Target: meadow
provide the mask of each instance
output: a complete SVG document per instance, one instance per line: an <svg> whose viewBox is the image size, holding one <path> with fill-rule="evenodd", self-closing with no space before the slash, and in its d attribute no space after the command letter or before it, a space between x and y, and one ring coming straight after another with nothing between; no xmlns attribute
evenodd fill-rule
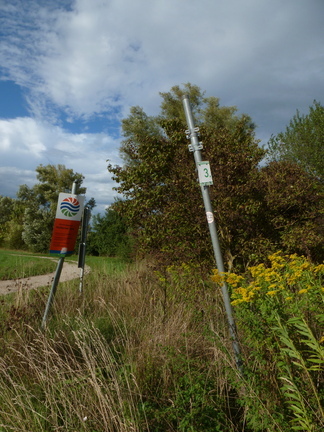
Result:
<svg viewBox="0 0 324 432"><path fill-rule="evenodd" d="M231 273L206 275L199 268L187 263L162 269L150 261L127 263L115 258L87 257L86 263L93 269L85 279L83 295L78 294L79 280L66 282L59 285L47 328L42 333L40 326L48 295L48 288L19 292L1 298L0 335L0 431L46 432L53 431L104 432L216 432L289 432L293 430L319 432L324 428L323 402L324 398L323 265L314 265L305 258L294 255L284 256L279 252L268 257L267 262L249 269L241 275ZM220 288L225 279L230 290L242 353L243 369L238 371L234 360Z"/></svg>
<svg viewBox="0 0 324 432"><path fill-rule="evenodd" d="M56 267L56 263L50 260L46 259L38 259L44 257L48 258L48 255L35 254L36 255L20 251L8 251L0 248L0 280L5 280L23 278L54 272Z"/></svg>

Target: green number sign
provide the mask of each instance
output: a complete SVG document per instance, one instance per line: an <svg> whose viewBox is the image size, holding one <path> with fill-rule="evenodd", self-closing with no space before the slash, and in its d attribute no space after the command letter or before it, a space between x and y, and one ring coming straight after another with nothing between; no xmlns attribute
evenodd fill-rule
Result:
<svg viewBox="0 0 324 432"><path fill-rule="evenodd" d="M199 181L200 185L206 186L208 185L212 185L213 183L211 171L209 161L200 161L202 162L198 162L198 169Z"/></svg>

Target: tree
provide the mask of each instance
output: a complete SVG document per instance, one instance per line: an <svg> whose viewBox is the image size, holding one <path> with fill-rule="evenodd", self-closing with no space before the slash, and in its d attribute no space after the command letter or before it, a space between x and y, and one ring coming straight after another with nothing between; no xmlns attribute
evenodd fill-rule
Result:
<svg viewBox="0 0 324 432"><path fill-rule="evenodd" d="M12 216L14 204L14 199L13 199L9 197L0 196L0 246L3 246L7 232L8 224Z"/></svg>
<svg viewBox="0 0 324 432"><path fill-rule="evenodd" d="M270 238L273 249L283 249L287 253L296 253L304 255L318 262L322 262L324 258L324 246L323 242L324 228L323 186L316 178L305 171L300 165L287 161L274 161L262 168L259 186L262 192L263 208L262 213L264 232Z"/></svg>
<svg viewBox="0 0 324 432"><path fill-rule="evenodd" d="M124 258L129 257L130 249L129 242L129 238L127 234L127 226L121 215L111 208L107 208L103 217L100 214L94 215L89 239L89 249L92 254L103 256L120 256Z"/></svg>
<svg viewBox="0 0 324 432"><path fill-rule="evenodd" d="M83 175L78 173L74 173L72 169L68 169L64 165L58 164L60 165L46 165L48 166L39 165L36 169L36 177L39 182L30 188L26 185L20 186L17 196L21 200L26 202L30 200L37 201L39 205L49 210L55 214L58 197L60 192L71 191L72 185L75 181L77 185L76 192L78 194L83 194L86 192L86 188L80 186L84 179Z"/></svg>
<svg viewBox="0 0 324 432"><path fill-rule="evenodd" d="M16 199L8 197L0 196L0 246L12 249L25 249L26 245L22 238L23 227L24 211L24 206Z"/></svg>
<svg viewBox="0 0 324 432"><path fill-rule="evenodd" d="M24 207L24 216L22 237L28 248L34 252L44 252L48 250L52 233L53 224L55 216L59 192L70 191L72 186L73 182L77 183L76 194L84 194L87 188L81 187L84 177L78 173L74 173L72 169L68 169L63 165L49 165L45 166L41 165L36 168L38 183L31 187L25 185L21 185L18 191L17 196L19 201Z"/></svg>
<svg viewBox="0 0 324 432"><path fill-rule="evenodd" d="M309 173L323 181L324 177L324 166L323 162L324 158L324 108L319 102L315 101L310 107L308 115L300 115L298 109L296 114L292 119L287 127L285 132L282 132L275 136L272 136L268 144L269 146L268 158L271 160L288 160L299 164Z"/></svg>
<svg viewBox="0 0 324 432"><path fill-rule="evenodd" d="M254 124L248 115L237 115L236 107L221 107L217 98L205 96L197 86L186 84L183 90L176 86L168 93L162 93L161 114L155 117L149 116L139 107L132 109L129 117L122 122L125 140L121 143L120 151L124 166L107 166L117 184L116 190L125 198L115 203L112 208L125 218L135 241L136 250L145 254L152 253L166 262L194 261L210 267L215 264L193 156L188 150L188 141L185 136L186 125L181 97L185 93L189 93L191 104L204 146L203 157L210 162L214 185L209 189L224 256L228 268L234 267L241 269L264 260L271 251L281 249L285 252L301 252L314 259L320 259L323 250L320 245L323 222L323 210L322 189L318 181L301 167L291 162L280 161L274 162L263 168L259 168L266 152L258 145L254 130Z"/></svg>
<svg viewBox="0 0 324 432"><path fill-rule="evenodd" d="M217 98L206 98L198 87L187 83L182 91L178 86L172 88L169 93L162 93L161 115L154 117L149 117L139 108L132 110L130 116L122 123L125 139L122 143L120 151L124 163L123 167L109 165L108 168L119 185L116 189L126 199L115 204L113 208L123 214L132 228L138 249L144 252L153 252L170 260L193 260L213 264L213 254L210 243L208 229L199 187L193 156L188 150L188 141L185 135L186 126L181 99L182 94L189 93L191 103L205 146L204 155L210 162L214 176L215 185L212 189L212 198L226 258L229 263L240 253L239 244L235 238L238 230L243 234L247 224L253 230L253 221L257 218L258 206L255 197L257 193L255 185L258 174L258 164L265 155L254 136L254 125L248 115L235 116L236 107L220 107ZM249 205L242 207L248 201Z"/></svg>

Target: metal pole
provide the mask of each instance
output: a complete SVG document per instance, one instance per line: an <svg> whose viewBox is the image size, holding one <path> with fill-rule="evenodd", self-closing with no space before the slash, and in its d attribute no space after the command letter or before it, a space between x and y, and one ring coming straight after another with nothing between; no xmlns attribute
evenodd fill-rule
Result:
<svg viewBox="0 0 324 432"><path fill-rule="evenodd" d="M44 314L41 326L42 330L44 330L46 326L47 318L50 311L51 306L56 292L60 277L64 262L65 257L61 257L58 262L58 263L56 271L49 296Z"/></svg>
<svg viewBox="0 0 324 432"><path fill-rule="evenodd" d="M81 238L79 246L78 263L78 268L81 268L80 274L80 278L79 291L81 295L83 291L83 285L84 269L85 263L86 249L86 245L88 226L91 214L90 208L86 207L85 206L83 213L82 225L81 232Z"/></svg>
<svg viewBox="0 0 324 432"><path fill-rule="evenodd" d="M209 193L209 186L201 185L201 190L205 208L214 254L215 259L218 271L222 274L224 271L224 265L221 251L218 236ZM189 130L186 131L188 137L191 141L191 145L189 145L189 150L193 153L197 169L198 171L198 165L202 160L201 154L202 144L199 142L198 137L199 128L194 126L194 121L191 109L188 95L184 95L182 98L186 119ZM221 288L228 322L230 335L232 339L234 353L237 367L242 373L242 362L239 343L238 343L236 327L227 286L225 282L224 282Z"/></svg>
<svg viewBox="0 0 324 432"><path fill-rule="evenodd" d="M74 195L76 195L76 190L77 184L74 180L72 187L72 191L70 192Z"/></svg>

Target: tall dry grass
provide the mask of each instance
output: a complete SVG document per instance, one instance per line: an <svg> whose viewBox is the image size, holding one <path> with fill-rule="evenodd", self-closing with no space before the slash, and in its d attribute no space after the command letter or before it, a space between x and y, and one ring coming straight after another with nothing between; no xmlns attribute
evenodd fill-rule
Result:
<svg viewBox="0 0 324 432"><path fill-rule="evenodd" d="M72 329L68 339L63 332L58 332L50 338L40 332L30 329L33 340L27 346L18 334L15 342L19 348L12 346L7 356L1 360L0 366L1 370L0 384L1 390L0 423L3 430L40 431L52 430L77 431L93 430L104 431L137 431L135 406L139 395L133 393L132 374L123 375L123 369L118 362L118 356L104 339L98 330L92 324L80 319L78 323L80 327L77 331Z"/></svg>
<svg viewBox="0 0 324 432"><path fill-rule="evenodd" d="M227 398L232 389L223 372L224 364L231 368L230 343L227 339L224 317L220 314L216 317L215 310L222 310L221 301L214 287L208 287L201 281L188 279L187 293L175 282L162 283L151 266L146 263L129 266L124 273L112 276L94 272L86 278L83 297L78 294L78 281L72 281L59 286L46 332L39 331L40 321L46 302L47 290L31 293L23 290L16 295L15 311L22 311L18 318L12 322L9 311L7 318L10 324L7 330L3 329L0 368L0 430L5 431L125 431L192 430L200 414L212 409L219 410L215 423L227 425L225 430L236 430ZM221 400L226 401L220 409L217 405ZM193 400L197 391L200 400ZM183 417L188 417L180 428ZM180 395L187 391L185 398Z"/></svg>
<svg viewBox="0 0 324 432"><path fill-rule="evenodd" d="M151 263L143 262L128 266L123 273L106 274L95 270L86 277L83 294L79 295L79 281L70 281L59 286L46 331L39 330L49 290L19 291L2 314L0 352L0 431L45 432L49 431L124 432L216 432L287 432L291 430L289 421L279 415L274 408L282 403L282 395L276 395L271 384L271 392L260 392L257 371L269 371L269 382L276 380L270 375L275 365L263 363L263 358L253 357L250 349L244 342L242 351L249 362L248 375L242 376L236 369L220 291L207 275L201 275L197 269L185 265L158 271ZM271 395L271 401L259 394Z"/></svg>

